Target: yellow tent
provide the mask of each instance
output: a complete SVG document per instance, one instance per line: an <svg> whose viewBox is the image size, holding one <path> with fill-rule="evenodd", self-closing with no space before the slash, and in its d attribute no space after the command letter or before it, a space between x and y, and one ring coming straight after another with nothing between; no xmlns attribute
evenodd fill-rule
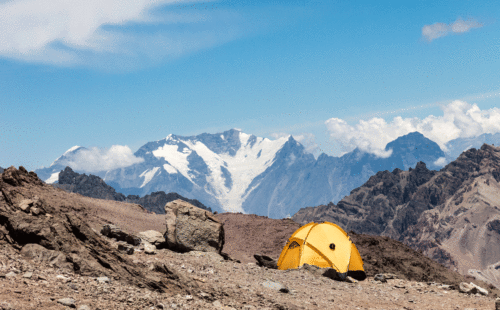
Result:
<svg viewBox="0 0 500 310"><path fill-rule="evenodd" d="M305 263L323 268L334 268L342 279L348 275L359 280L364 280L366 277L363 267L363 262L359 253L356 247L345 231L335 224L328 222L324 222L320 224L312 222L297 229L293 234L281 252L277 265L279 270L293 269L297 268Z"/></svg>

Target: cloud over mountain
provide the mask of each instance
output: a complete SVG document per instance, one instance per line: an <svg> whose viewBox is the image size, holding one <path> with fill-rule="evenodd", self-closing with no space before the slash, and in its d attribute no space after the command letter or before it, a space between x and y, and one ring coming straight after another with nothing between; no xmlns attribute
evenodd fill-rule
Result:
<svg viewBox="0 0 500 310"><path fill-rule="evenodd" d="M108 170L126 167L135 164L143 162L144 158L135 157L129 146L114 145L108 149L109 148L100 148L94 147L87 149L83 148L75 152L69 153L62 158L60 164L64 166L69 166L76 170L91 173Z"/></svg>
<svg viewBox="0 0 500 310"><path fill-rule="evenodd" d="M464 101L456 100L441 108L443 112L443 116L430 115L423 119L395 117L392 121L388 122L381 118L376 117L369 120L361 120L356 125L352 126L342 119L336 118L328 119L325 123L331 137L342 147L343 151L350 151L357 147L362 150L384 158L390 156L390 152L384 150L387 143L411 132L418 131L428 138L436 142L446 152L446 142L458 138L466 138L480 135L484 133L495 133L500 132L500 109L496 108L482 110L475 104L470 104Z"/></svg>
<svg viewBox="0 0 500 310"><path fill-rule="evenodd" d="M456 21L450 24L440 23L435 23L431 25L425 25L422 29L422 37L424 38L429 42L435 39L446 36L450 34L461 34L469 31L470 29L483 27L483 25L473 19L464 20L459 17Z"/></svg>

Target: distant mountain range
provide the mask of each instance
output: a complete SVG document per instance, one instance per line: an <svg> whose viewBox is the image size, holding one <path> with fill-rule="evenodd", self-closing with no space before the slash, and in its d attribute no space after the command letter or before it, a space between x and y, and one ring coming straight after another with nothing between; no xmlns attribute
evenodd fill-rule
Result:
<svg viewBox="0 0 500 310"><path fill-rule="evenodd" d="M419 162L414 169L403 171L399 169L378 172L363 185L352 190L350 194L336 204L332 203L315 207L302 208L292 218L295 222L303 223L329 221L338 224L347 231L352 230L359 233L388 236L422 251L429 257L449 267L458 269L462 273L471 275L500 287L500 148L485 144L479 149L472 148L464 152L455 160L439 171L429 171L423 162Z"/></svg>
<svg viewBox="0 0 500 310"><path fill-rule="evenodd" d="M418 161L424 161L429 169L438 169L455 158L452 152L445 154L438 145L417 132L403 136L387 144L386 150L392 150L392 155L385 159L356 149L338 158L322 154L316 160L312 154L306 152L303 146L291 136L274 140L254 136L233 129L226 132L185 137L170 135L164 139L147 143L133 154L144 161L124 168L95 173L121 194L142 196L160 191L167 192L175 192L185 197L195 198L214 211L222 212L226 211L250 213L276 218L281 218L295 214L300 208L338 202L353 189L360 186L378 171L414 168ZM47 168L35 170L39 177L49 183L57 182L59 172L64 169L70 158L85 148L72 147ZM452 150L457 150L466 144L474 145L477 141L467 141L458 139L450 144ZM500 139L500 134L477 139Z"/></svg>
<svg viewBox="0 0 500 310"><path fill-rule="evenodd" d="M95 198L126 202L139 204L147 210L159 214L165 214L164 208L167 203L179 199L186 201L198 207L212 212L212 210L201 203L198 200L186 198L176 193L166 193L162 191L156 192L140 197L136 195L129 195L125 197L124 195L115 191L115 189L105 183L100 177L93 175L80 174L73 171L70 167L67 167L58 174L58 182L53 184L56 187L61 188L68 192L78 193L84 196Z"/></svg>

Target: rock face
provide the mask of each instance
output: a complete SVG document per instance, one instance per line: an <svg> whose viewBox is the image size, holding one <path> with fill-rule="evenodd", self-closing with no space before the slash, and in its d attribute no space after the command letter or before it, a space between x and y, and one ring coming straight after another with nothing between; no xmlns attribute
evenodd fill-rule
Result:
<svg viewBox="0 0 500 310"><path fill-rule="evenodd" d="M168 248L183 252L196 250L197 251L212 252L221 253L224 243L224 231L223 226L217 218L210 212L196 207L182 200L176 200L165 205L166 223L166 228L165 237Z"/></svg>
<svg viewBox="0 0 500 310"><path fill-rule="evenodd" d="M431 171L420 161L414 169L407 171L396 169L392 172L380 172L373 176L362 186L354 190L337 204L302 209L291 218L303 224L312 221L331 221L338 224L347 231L353 230L359 233L388 236L394 239L402 241L448 267L455 268L463 274L481 275L481 279L500 287L500 271L489 266L498 262L500 255L500 209L498 205L500 198L500 149L484 144L479 150L470 149L460 155L457 159L438 171Z"/></svg>
<svg viewBox="0 0 500 310"><path fill-rule="evenodd" d="M55 187L61 188L68 192L78 193L84 196L101 199L120 201L139 204L149 211L159 214L164 214L164 207L166 203L179 199L185 200L199 208L211 211L211 209L207 207L197 200L185 198L176 193L166 193L162 191L156 192L140 197L137 195L130 195L126 196L118 192L112 187L106 184L100 177L93 175L80 174L74 171L69 167L67 167L58 174L59 182L52 185Z"/></svg>
<svg viewBox="0 0 500 310"><path fill-rule="evenodd" d="M158 291L175 290L179 292L185 292L181 283L159 273L149 272L135 265L129 260L123 256L89 226L81 216L86 212L84 203L71 195L42 182L33 171L28 173L22 166L17 169L10 167L3 172L0 177L0 244L7 244L16 249L21 249L22 254L32 259L87 276L108 276L128 283ZM41 212L32 212L35 207Z"/></svg>

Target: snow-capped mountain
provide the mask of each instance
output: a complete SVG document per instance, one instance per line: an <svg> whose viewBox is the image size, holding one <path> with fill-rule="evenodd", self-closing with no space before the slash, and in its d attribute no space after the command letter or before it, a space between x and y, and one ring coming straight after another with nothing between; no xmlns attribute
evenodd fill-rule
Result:
<svg viewBox="0 0 500 310"><path fill-rule="evenodd" d="M250 135L233 129L219 134L203 134L196 136L186 137L171 135L161 140L148 143L139 149L134 155L144 158L144 162L124 168L108 171L103 178L106 182L125 194L135 194L144 195L155 191L176 192L187 197L195 197L213 209L221 211L244 212L242 204L249 192L248 188L254 179L265 171L275 160L276 154L283 146L287 142L287 138L271 140Z"/></svg>
<svg viewBox="0 0 500 310"><path fill-rule="evenodd" d="M336 202L367 181L369 177L382 170L404 169L413 168L419 160L426 162L430 169L440 169L440 165L433 164L445 155L438 145L417 132L398 138L387 145L386 150L392 149L392 155L387 158L380 158L357 149L340 157L334 157L323 154L316 160L312 154L306 152L304 147L291 136L274 140L258 137L233 129L222 133L212 134L203 134L188 137L169 135L164 139L147 143L133 154L142 161L127 167L95 173L120 193L138 195L142 196L156 191L175 192L185 197L198 200L215 211L225 211L251 213L276 218L282 218L293 214L303 207ZM64 159L82 149L76 147L69 150L48 168L36 171L47 183L55 181L57 173L65 168L60 166L65 162L72 162Z"/></svg>
<svg viewBox="0 0 500 310"><path fill-rule="evenodd" d="M65 169L67 160L73 155L77 153L82 150L85 150L86 148L79 146L73 146L64 153L53 162L49 167L35 170L39 178L50 184L54 183L58 181L58 177L60 172Z"/></svg>

